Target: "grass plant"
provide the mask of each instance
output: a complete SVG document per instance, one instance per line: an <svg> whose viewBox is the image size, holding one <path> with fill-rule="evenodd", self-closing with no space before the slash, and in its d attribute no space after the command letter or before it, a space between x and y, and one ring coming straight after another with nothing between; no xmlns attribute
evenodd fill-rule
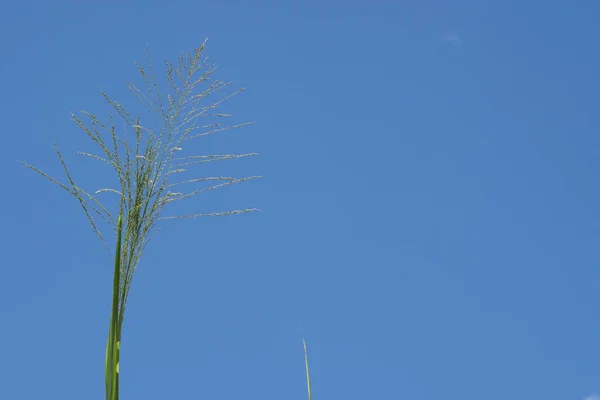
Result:
<svg viewBox="0 0 600 400"><path fill-rule="evenodd" d="M77 152L81 155L109 165L115 173L118 184L114 187L100 188L91 193L76 184L61 152L55 142L54 148L66 176L64 183L27 163L23 164L74 196L82 208L94 232L109 250L100 228L100 222L109 225L116 237L110 320L106 351L105 372L106 400L119 400L119 371L122 330L128 296L135 270L159 220L178 218L194 218L202 216L222 216L258 211L254 208L182 215L163 215L164 207L176 201L187 199L208 191L255 179L260 176L233 177L229 176L208 176L177 180L177 176L184 176L190 168L206 163L255 156L257 153L197 155L185 155L183 148L193 141L203 137L250 125L250 122L238 124L223 124L231 115L218 111L224 102L244 89L231 92L211 102L214 95L229 87L229 83L211 79L217 67L204 56L206 41L192 52L180 56L175 64L165 63L167 90L160 90L149 50L147 53L147 66L136 64L143 86L139 87L130 82L126 84L146 111L144 122L140 114L133 115L126 108L102 91L102 95L112 110L108 122L103 122L92 113L82 111L80 115L71 114L72 120L96 146L97 153ZM118 199L112 209L106 200L102 201L101 196L116 195ZM124 125L120 134L115 120ZM159 122L155 125L149 122L155 119Z"/></svg>

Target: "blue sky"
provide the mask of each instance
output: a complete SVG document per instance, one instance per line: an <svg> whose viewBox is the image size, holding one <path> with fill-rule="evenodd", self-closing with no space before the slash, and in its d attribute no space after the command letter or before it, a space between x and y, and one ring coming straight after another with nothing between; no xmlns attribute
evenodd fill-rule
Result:
<svg viewBox="0 0 600 400"><path fill-rule="evenodd" d="M240 121L253 120L256 124L197 144L199 153L257 151L261 157L217 165L223 174L264 175L263 179L206 195L180 207L201 212L256 206L264 212L231 217L163 223L136 272L124 327L121 370L123 399L306 399L301 338L308 340L315 399L509 399L580 400L600 390L599 244L600 240L600 149L598 21L600 5L593 1L270 1L112 1L10 2L0 14L0 83L2 90L3 138L1 216L0 339L4 345L0 371L3 399L103 399L103 367L110 300L112 263L74 199L19 164L21 159L63 178L51 144L55 139L85 188L97 189L104 175L99 166L75 154L90 145L69 119L69 114L83 109L105 115L99 87L124 104L133 104L123 81L137 79L134 61L143 61L147 44L158 62L192 49L208 37L207 54L220 64L216 77L249 89L224 107Z"/></svg>

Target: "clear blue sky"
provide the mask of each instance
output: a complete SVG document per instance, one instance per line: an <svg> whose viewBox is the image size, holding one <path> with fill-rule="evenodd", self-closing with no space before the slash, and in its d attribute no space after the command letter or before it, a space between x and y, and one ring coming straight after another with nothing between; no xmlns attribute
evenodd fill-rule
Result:
<svg viewBox="0 0 600 400"><path fill-rule="evenodd" d="M600 390L600 153L599 4L595 1L235 1L86 1L6 2L0 14L0 72L2 131L0 226L2 276L0 283L1 399L101 399L104 395L103 365L110 304L112 260L93 233L75 199L20 165L21 159L63 178L51 144L55 139L85 188L97 189L100 166L75 154L90 147L85 136L69 121L69 113L85 109L105 116L99 87L123 103L132 103L123 81L138 78L133 61L143 61L147 43L158 62L192 49L208 37L207 54L221 65L216 77L249 89L226 107L240 121L252 119L255 125L197 145L200 153L219 147L231 151L258 151L261 157L218 165L227 173L264 175L264 179L206 195L184 206L199 212L258 206L265 212L231 217L165 223L147 251L135 276L124 328L121 371L123 399L306 399L301 339L308 339L315 399L579 400Z"/></svg>

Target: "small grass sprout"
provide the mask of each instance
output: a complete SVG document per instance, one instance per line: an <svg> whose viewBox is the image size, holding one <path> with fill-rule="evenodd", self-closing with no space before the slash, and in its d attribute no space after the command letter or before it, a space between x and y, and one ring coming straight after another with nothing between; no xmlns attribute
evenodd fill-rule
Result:
<svg viewBox="0 0 600 400"><path fill-rule="evenodd" d="M308 360L308 356L307 347L305 339L303 339L304 358L305 362L306 377L308 393L308 400L312 400L312 393L311 388L310 373Z"/></svg>

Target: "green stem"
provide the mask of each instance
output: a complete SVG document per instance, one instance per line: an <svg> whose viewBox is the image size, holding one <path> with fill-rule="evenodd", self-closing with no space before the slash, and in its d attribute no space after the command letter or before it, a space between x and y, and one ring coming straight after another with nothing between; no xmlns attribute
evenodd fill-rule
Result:
<svg viewBox="0 0 600 400"><path fill-rule="evenodd" d="M307 349L306 342L303 338L304 355L305 361L306 374L308 393L308 400L312 400L311 385L310 378L310 374L309 367Z"/></svg>
<svg viewBox="0 0 600 400"><path fill-rule="evenodd" d="M119 365L121 326L119 316L119 302L121 263L122 220L122 213L120 212L117 225L117 243L115 253L115 264L113 284L113 290L111 316L109 330L106 352L105 373L106 395L106 400L118 400L119 396Z"/></svg>

